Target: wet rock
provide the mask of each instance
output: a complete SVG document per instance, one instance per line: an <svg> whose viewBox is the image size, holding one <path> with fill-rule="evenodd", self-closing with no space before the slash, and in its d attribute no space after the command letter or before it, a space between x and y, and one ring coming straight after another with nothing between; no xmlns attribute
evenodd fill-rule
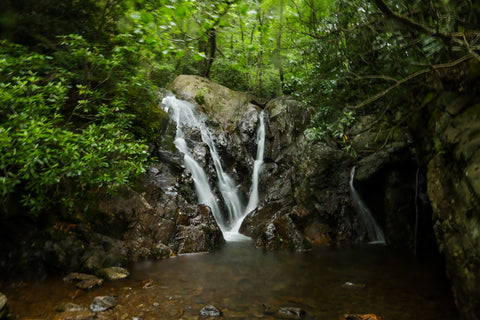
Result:
<svg viewBox="0 0 480 320"><path fill-rule="evenodd" d="M125 278L129 276L129 272L125 268L119 267L109 267L107 268L103 268L97 271L97 275L107 280L116 280Z"/></svg>
<svg viewBox="0 0 480 320"><path fill-rule="evenodd" d="M116 297L112 296L98 296L96 297L95 297L90 305L90 310L93 312L101 312L113 308L117 305L117 301Z"/></svg>
<svg viewBox="0 0 480 320"><path fill-rule="evenodd" d="M275 314L278 310L279 309L275 306L268 304L264 304L266 303L262 304L263 310L264 313L270 315L271 315Z"/></svg>
<svg viewBox="0 0 480 320"><path fill-rule="evenodd" d="M63 281L70 283L75 283L76 287L83 290L90 290L103 284L103 279L101 279L93 275L81 273L71 273L62 279L65 280Z"/></svg>
<svg viewBox="0 0 480 320"><path fill-rule="evenodd" d="M66 311L55 315L54 320L93 320L97 319L97 318L94 313L88 310L79 310L77 311Z"/></svg>
<svg viewBox="0 0 480 320"><path fill-rule="evenodd" d="M59 305L56 309L56 311L61 313L64 312L81 311L87 309L77 304L69 302Z"/></svg>
<svg viewBox="0 0 480 320"><path fill-rule="evenodd" d="M222 314L221 310L220 310L216 307L212 305L207 305L200 310L200 315L204 317L220 317Z"/></svg>
<svg viewBox="0 0 480 320"><path fill-rule="evenodd" d="M201 252L208 252L220 246L225 241L223 235L214 218L210 208L208 206L200 205L185 208L186 210L177 215L177 221L181 221L181 225L177 227L176 247L179 254Z"/></svg>
<svg viewBox="0 0 480 320"><path fill-rule="evenodd" d="M345 320L383 320L382 317L378 316L374 314L367 314L363 315L357 314L345 314L344 317Z"/></svg>
<svg viewBox="0 0 480 320"><path fill-rule="evenodd" d="M10 314L9 315L8 301L7 297L2 293L0 291L0 320L7 319L9 318Z"/></svg>
<svg viewBox="0 0 480 320"><path fill-rule="evenodd" d="M286 319L300 319L306 316L306 311L300 308L287 306L278 308L278 307L268 304L263 304L264 313L268 315L273 315L277 318Z"/></svg>
<svg viewBox="0 0 480 320"><path fill-rule="evenodd" d="M349 289L353 289L355 290L360 289L364 289L366 285L365 284L361 284L349 282L346 282L342 284L342 288Z"/></svg>
<svg viewBox="0 0 480 320"><path fill-rule="evenodd" d="M169 85L168 89L174 91L177 97L197 104L209 115L211 119L215 119L223 128L227 127L229 123L233 123L250 99L248 94L232 90L219 84L213 82L208 79L196 76L188 75L180 75Z"/></svg>
<svg viewBox="0 0 480 320"><path fill-rule="evenodd" d="M303 309L294 307L282 307L277 311L276 316L277 318L288 319L299 319L303 318L306 314L306 313Z"/></svg>
<svg viewBox="0 0 480 320"><path fill-rule="evenodd" d="M89 238L88 246L85 251L82 258L83 262L82 269L89 272L93 272L101 268L109 266L126 264L127 260L127 250L124 242L104 235L95 233L90 235Z"/></svg>

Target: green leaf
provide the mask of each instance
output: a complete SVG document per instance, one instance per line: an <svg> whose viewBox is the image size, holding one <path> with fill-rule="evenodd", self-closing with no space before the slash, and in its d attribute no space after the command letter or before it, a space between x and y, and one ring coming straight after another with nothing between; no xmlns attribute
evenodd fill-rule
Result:
<svg viewBox="0 0 480 320"><path fill-rule="evenodd" d="M183 6L184 5L180 5L175 8L175 12L176 16L182 19L186 17L188 11L187 7Z"/></svg>
<svg viewBox="0 0 480 320"><path fill-rule="evenodd" d="M194 60L196 61L200 61L204 59L206 59L206 57L205 53L201 52L196 52L193 57Z"/></svg>

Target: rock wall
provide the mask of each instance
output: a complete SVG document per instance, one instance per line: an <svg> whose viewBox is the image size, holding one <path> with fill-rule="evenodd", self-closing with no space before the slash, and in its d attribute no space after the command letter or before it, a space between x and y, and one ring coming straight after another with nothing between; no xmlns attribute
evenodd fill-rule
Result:
<svg viewBox="0 0 480 320"><path fill-rule="evenodd" d="M306 141L303 132L309 122L309 110L302 107L300 103L288 97L280 97L269 102L265 109L268 113L267 148L264 165L261 177L262 199L258 209L247 217L240 231L253 238L257 246L271 249L285 248L300 251L310 248L312 244L323 245L355 241L358 237L357 230L357 218L351 204L348 184L349 170L353 162L351 157L334 146L321 142Z"/></svg>
<svg viewBox="0 0 480 320"><path fill-rule="evenodd" d="M458 306L466 319L480 319L480 175L480 98L475 94L480 88L478 82L473 82L464 92L441 92L430 103L429 110L437 110L435 116L431 116L429 125L430 133L427 137L432 139L431 148L428 159L428 193L434 212L434 228L439 247L445 256L447 265L447 272L452 283L453 292Z"/></svg>
<svg viewBox="0 0 480 320"><path fill-rule="evenodd" d="M352 158L334 146L323 143L306 142L303 135L304 130L309 123L310 111L302 107L298 101L288 97L280 97L265 104L262 100L243 93L236 92L202 78L193 76L179 76L169 88L179 97L195 103L212 119L209 125L213 127L217 145L225 166L247 195L256 151L255 136L259 111L264 109L267 115L266 130L266 148L260 182L260 203L258 208L245 219L241 232L252 237L257 246L270 249L286 248L299 251L309 248L313 243L322 244L359 240L357 232L357 217L352 208L348 186L349 170L352 164Z"/></svg>

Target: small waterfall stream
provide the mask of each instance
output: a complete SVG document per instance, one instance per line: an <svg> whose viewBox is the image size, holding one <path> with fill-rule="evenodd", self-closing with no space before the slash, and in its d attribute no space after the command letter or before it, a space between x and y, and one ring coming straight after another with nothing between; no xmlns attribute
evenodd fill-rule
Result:
<svg viewBox="0 0 480 320"><path fill-rule="evenodd" d="M349 184L351 189L352 199L357 210L361 220L366 228L367 234L371 241L370 243L374 243L385 244L385 238L383 232L376 222L370 211L357 191L354 186L355 166L354 166L351 171Z"/></svg>
<svg viewBox="0 0 480 320"><path fill-rule="evenodd" d="M184 154L184 162L187 169L191 172L199 202L209 206L224 236L227 241L236 241L250 239L238 233L243 220L248 213L255 209L258 204L258 177L263 160L265 134L265 130L263 116L263 111L260 115L259 127L257 130L257 158L254 163L254 167L250 192L249 201L246 207L242 204L237 187L235 182L229 174L223 170L222 164L211 134L206 124L206 117L195 109L194 105L186 101L178 99L171 94L163 99L162 103L165 107L166 111L170 113L171 117L176 123L176 131L175 144L178 150ZM192 128L200 131L202 140L208 147L211 154L217 177L218 190L220 191L227 211L227 218L222 214L218 201L209 184L209 180L204 170L192 155L191 150L187 145L185 137Z"/></svg>

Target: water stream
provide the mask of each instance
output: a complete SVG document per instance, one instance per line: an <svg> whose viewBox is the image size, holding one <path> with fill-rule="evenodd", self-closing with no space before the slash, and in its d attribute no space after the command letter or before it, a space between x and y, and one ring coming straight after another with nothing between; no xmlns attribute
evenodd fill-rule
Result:
<svg viewBox="0 0 480 320"><path fill-rule="evenodd" d="M231 241L245 240L247 238L238 232L243 220L248 213L255 209L258 204L258 178L263 161L265 134L265 129L263 112L260 113L259 120L259 126L257 130L257 153L252 175L252 185L250 191L249 200L247 206L242 203L237 185L232 177L225 171L213 140L212 135L206 123L206 116L197 110L193 104L183 100L177 99L174 95L170 95L164 98L162 102L176 124L176 131L175 144L178 150L184 154L184 162L187 169L191 172L198 198L198 202L209 206L226 240ZM208 146L216 172L217 186L222 196L227 211L226 216L221 212L217 197L213 193L207 176L204 170L194 158L192 154L192 150L188 147L185 137L193 130L198 130L201 134L202 141Z"/></svg>
<svg viewBox="0 0 480 320"><path fill-rule="evenodd" d="M385 238L382 230L378 225L369 209L366 205L363 200L354 186L355 166L354 166L351 171L350 179L349 183L351 191L353 203L365 228L367 232L367 235L371 243L385 244Z"/></svg>

